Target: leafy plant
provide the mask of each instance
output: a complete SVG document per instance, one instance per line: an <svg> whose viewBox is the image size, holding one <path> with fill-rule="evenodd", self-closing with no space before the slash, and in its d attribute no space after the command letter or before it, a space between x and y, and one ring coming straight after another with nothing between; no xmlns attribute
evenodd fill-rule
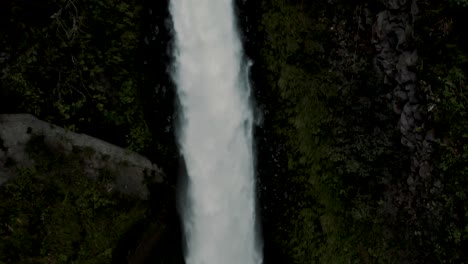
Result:
<svg viewBox="0 0 468 264"><path fill-rule="evenodd" d="M2 201L0 205L0 259L8 263L110 263L112 252L121 236L134 224L144 218L146 214L145 204L137 199L132 197L109 192L105 187L109 177L104 176L97 180L88 179L83 173L77 158L72 154L66 157L59 158L53 152L48 155L43 151L48 149L39 143L42 141L38 138L28 146L30 152L35 158L37 165L29 169L21 169L18 177L0 188L0 197Z"/></svg>

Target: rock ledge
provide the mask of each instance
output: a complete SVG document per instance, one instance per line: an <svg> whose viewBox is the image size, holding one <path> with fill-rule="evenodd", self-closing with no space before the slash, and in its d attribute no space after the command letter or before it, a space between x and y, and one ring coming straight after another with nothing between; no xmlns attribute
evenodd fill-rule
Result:
<svg viewBox="0 0 468 264"><path fill-rule="evenodd" d="M135 195L143 199L147 199L149 192L144 182L145 176L151 177L157 182L162 182L164 175L161 169L146 158L138 154L84 134L75 133L49 123L40 120L29 114L0 114L0 186L17 175L19 169L30 168L38 163L27 151L27 144L34 138L40 138L47 147L55 153L61 155L66 155L79 153L80 164L82 164L82 173L91 178L96 179L103 170L112 172L113 179L107 188L109 190L115 190L124 193Z"/></svg>

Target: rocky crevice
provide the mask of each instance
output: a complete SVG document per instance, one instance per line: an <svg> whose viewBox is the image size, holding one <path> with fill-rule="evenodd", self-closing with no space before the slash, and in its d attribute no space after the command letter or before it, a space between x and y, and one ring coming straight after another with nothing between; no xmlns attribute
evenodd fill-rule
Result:
<svg viewBox="0 0 468 264"><path fill-rule="evenodd" d="M406 147L409 160L409 169L402 173L403 178L395 180L396 184L388 190L385 196L386 208L398 208L398 210L387 210L394 218L399 213L404 212L407 224L413 225L415 235L419 236L424 232L423 223L437 226L437 208L437 204L432 198L440 192L442 187L440 182L433 178L433 166L431 158L436 140L432 123L433 115L431 111L433 106L430 88L422 81L418 81L416 68L418 61L418 55L417 48L414 43L415 37L413 26L419 11L415 0L389 0L384 2L387 8L379 13L373 27L373 40L377 53L376 62L384 74L384 84L392 89L391 95L394 112L399 115L398 128L401 133L401 144Z"/></svg>

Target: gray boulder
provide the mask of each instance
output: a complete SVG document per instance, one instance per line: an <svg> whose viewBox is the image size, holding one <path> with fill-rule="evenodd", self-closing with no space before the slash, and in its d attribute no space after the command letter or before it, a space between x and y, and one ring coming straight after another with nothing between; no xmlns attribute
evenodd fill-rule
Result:
<svg viewBox="0 0 468 264"><path fill-rule="evenodd" d="M35 167L41 161L30 154L30 146L33 139L41 141L41 148L47 148L52 154L75 158L75 164L79 164L80 173L95 180L105 171L113 176L106 187L108 191L116 191L137 196L143 199L148 199L148 190L144 182L146 175L156 182L162 182L164 175L161 169L146 158L134 152L127 150L90 136L69 131L65 129L40 120L29 114L2 114L0 118L0 186L18 175L20 170Z"/></svg>

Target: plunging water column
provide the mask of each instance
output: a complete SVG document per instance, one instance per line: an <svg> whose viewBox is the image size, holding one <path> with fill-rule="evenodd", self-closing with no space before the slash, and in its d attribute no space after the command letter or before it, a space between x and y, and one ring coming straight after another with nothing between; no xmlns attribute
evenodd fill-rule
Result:
<svg viewBox="0 0 468 264"><path fill-rule="evenodd" d="M235 20L232 0L172 0L170 7L175 31L174 78L177 88L181 114L178 130L178 140L181 152L185 160L187 172L187 183L183 191L186 203L182 207L183 226L187 248L185 258L187 264L262 264L262 256L257 237L255 213L254 164L252 132L253 117L249 97L248 77L241 44Z"/></svg>

